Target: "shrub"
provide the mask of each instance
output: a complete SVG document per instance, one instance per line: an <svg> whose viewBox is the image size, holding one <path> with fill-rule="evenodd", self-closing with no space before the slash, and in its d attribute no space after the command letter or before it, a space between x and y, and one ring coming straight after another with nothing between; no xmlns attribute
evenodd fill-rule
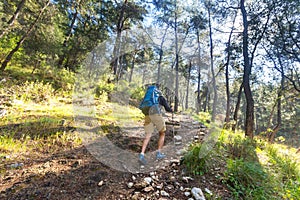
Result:
<svg viewBox="0 0 300 200"><path fill-rule="evenodd" d="M32 82L26 81L24 84L20 85L15 85L12 89L12 91L14 91L15 98L18 99L25 101L32 101L36 103L44 102L49 100L54 94L54 90L51 85L52 84L36 81L37 82Z"/></svg>

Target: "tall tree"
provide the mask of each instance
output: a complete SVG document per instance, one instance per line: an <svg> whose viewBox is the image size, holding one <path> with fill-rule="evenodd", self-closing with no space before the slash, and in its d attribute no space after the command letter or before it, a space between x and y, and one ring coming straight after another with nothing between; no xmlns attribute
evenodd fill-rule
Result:
<svg viewBox="0 0 300 200"><path fill-rule="evenodd" d="M27 38L29 35L34 29L34 28L38 22L44 12L49 5L50 5L51 1L52 0L47 0L45 4L41 9L39 12L39 13L35 19L25 33L20 39L17 43L15 47L11 50L4 60L1 65L0 71L4 71L7 65L11 60L13 56L19 49L23 43Z"/></svg>
<svg viewBox="0 0 300 200"><path fill-rule="evenodd" d="M248 37L248 25L247 12L245 6L245 2L246 1L242 0L240 2L240 8L242 13L243 23L243 48L244 68L243 83L245 95L247 103L246 110L245 131L246 136L253 138L254 134L254 102L251 89L250 86L250 80L251 68L248 49L249 47L248 42L249 44Z"/></svg>
<svg viewBox="0 0 300 200"><path fill-rule="evenodd" d="M213 35L212 31L211 12L212 6L210 1L206 3L206 8L208 13L208 17L209 35L210 53L210 68L212 75L212 80L213 96L212 113L212 120L214 123L216 114L216 109L218 98L217 90L215 73L214 68L214 60L213 49L214 51L213 40L212 35Z"/></svg>

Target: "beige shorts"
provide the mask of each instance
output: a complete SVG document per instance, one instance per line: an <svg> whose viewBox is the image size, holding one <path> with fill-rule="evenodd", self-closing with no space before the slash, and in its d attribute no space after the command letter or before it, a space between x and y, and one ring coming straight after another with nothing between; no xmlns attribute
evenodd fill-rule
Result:
<svg viewBox="0 0 300 200"><path fill-rule="evenodd" d="M159 132L166 131L166 128L165 121L162 116L161 114L154 114L152 115L146 115L145 118L144 126L146 134L152 134L154 132L154 128L156 128Z"/></svg>

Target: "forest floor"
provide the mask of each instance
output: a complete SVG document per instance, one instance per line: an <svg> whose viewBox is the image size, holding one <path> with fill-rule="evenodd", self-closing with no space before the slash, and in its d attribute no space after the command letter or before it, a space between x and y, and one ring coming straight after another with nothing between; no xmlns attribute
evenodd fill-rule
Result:
<svg viewBox="0 0 300 200"><path fill-rule="evenodd" d="M207 199L217 198L220 199L230 199L231 194L219 178L222 177L223 169L219 167L215 167L203 175L193 175L187 172L181 161L182 153L191 142L199 142L205 137L206 129L199 123L194 121L188 116L181 116L177 115L174 120L181 125L175 127L168 125L166 134L164 151L168 157L160 161L156 161L151 157L151 153L147 153L148 165L143 167L137 162L137 156L141 148L143 140L143 134L142 121L134 131L122 131L112 125L107 127L107 134L103 137L107 138L111 143L120 148L127 151L132 156L125 159L132 159L120 163L116 162L116 159L112 160L110 164L115 162L113 167L109 166L95 155L95 148L91 149L86 143L78 144L68 141L64 143L57 140L57 138L52 139L52 144L39 146L37 145L35 149L20 151L13 153L1 149L0 180L0 199L162 199L187 199L192 198L191 188L196 187L201 188ZM158 135L156 132L152 137L148 147L147 152L155 152L157 145ZM21 130L18 124L8 126L1 126L1 132L17 130L15 135ZM69 127L64 129L64 137L68 137L74 135L79 130ZM173 133L179 135L183 136L180 142L175 145L174 140ZM108 157L114 157L115 152L105 151L96 145L96 150L109 153ZM31 124L25 123L27 129L32 129ZM122 166L124 170L119 170L117 166ZM149 181L150 177L150 182L145 182L145 177ZM118 158L123 155L117 155Z"/></svg>

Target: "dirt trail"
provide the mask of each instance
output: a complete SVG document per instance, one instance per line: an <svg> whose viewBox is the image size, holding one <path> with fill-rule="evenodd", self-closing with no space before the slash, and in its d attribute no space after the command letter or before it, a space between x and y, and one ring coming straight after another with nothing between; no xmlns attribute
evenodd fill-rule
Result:
<svg viewBox="0 0 300 200"><path fill-rule="evenodd" d="M205 136L207 129L202 125L193 121L189 116L184 115L176 117L175 121L179 122L180 126L174 127L174 133L178 139L174 141L172 125L168 125L164 149L167 158L159 162L154 160L154 154L157 144L158 134L153 134L147 151L148 165L143 168L137 163L137 156L141 148L143 139L140 133L143 130L141 126L136 127L133 132L129 127L107 134L104 141L98 140L87 146L83 146L54 154L46 154L41 157L30 157L23 162L23 166L13 168L6 164L6 171L2 173L0 181L0 199L162 199L186 199L191 198L191 194L186 197L192 187L206 188L214 194L226 198L228 192L220 182L215 178L218 171L198 177L190 177L180 162L183 150L189 143L195 140L201 141ZM107 160L117 167L111 168L99 161L95 155L98 144L102 149L105 142L110 141L107 148L112 144L123 150L130 152L130 156L125 155L124 152L116 152L104 151L107 153ZM151 179L150 183L145 182L145 180ZM5 163L5 158L1 159Z"/></svg>

